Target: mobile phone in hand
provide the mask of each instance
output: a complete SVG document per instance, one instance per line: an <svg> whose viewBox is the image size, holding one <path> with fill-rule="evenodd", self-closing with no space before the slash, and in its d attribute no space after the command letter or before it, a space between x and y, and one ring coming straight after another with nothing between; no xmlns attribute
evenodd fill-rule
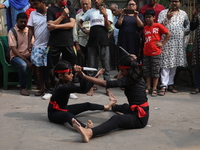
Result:
<svg viewBox="0 0 200 150"><path fill-rule="evenodd" d="M124 13L127 14L134 14L135 12L135 10L131 9L124 9Z"/></svg>

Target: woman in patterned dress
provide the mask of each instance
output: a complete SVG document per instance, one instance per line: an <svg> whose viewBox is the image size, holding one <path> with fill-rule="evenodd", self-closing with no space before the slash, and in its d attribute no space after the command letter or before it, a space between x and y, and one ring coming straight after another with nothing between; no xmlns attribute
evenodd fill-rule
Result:
<svg viewBox="0 0 200 150"><path fill-rule="evenodd" d="M162 47L161 60L161 89L158 94L159 95L161 96L165 95L165 91L167 87L169 91L175 93L178 91L174 89L173 83L174 85L174 77L176 72L176 68L179 66L186 66L187 64L185 48L184 44L185 38L189 33L190 29L190 23L187 15L185 11L179 9L180 5L180 0L170 0L170 9L166 9L160 12L159 16L158 17L158 23L162 24L171 32L171 36L167 43Z"/></svg>
<svg viewBox="0 0 200 150"><path fill-rule="evenodd" d="M192 55L192 64L194 67L194 79L195 89L190 92L192 94L196 94L200 92L200 43L199 45L200 41L200 13L197 14L197 13L196 9L193 14L193 17L191 23L191 28L189 29L194 30L196 30L194 42L193 46Z"/></svg>

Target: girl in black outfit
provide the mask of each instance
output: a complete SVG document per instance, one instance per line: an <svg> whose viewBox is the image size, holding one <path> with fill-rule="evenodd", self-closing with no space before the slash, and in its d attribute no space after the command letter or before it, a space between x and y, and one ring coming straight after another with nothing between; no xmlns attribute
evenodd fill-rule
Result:
<svg viewBox="0 0 200 150"><path fill-rule="evenodd" d="M80 124L74 118L72 119L73 127L82 135L82 139L84 142L88 142L90 138L94 137L98 135L104 134L117 128L130 129L142 128L146 126L148 121L149 115L149 108L145 91L145 82L142 77L141 74L140 70L135 57L136 56L133 55L129 56L125 56L120 60L118 68L122 71L123 78L113 81L107 81L90 77L86 75L82 72L82 74L83 78L97 85L110 88L118 87L122 87L124 88L124 92L127 98L128 102L128 104L117 105L112 106L112 110L115 111L123 113L123 115L116 115L112 116L109 120L98 126L93 128L88 129L82 128Z"/></svg>
<svg viewBox="0 0 200 150"><path fill-rule="evenodd" d="M71 125L72 125L72 118L75 118L75 115L88 110L102 110L106 111L107 110L113 105L116 103L116 100L110 99L110 102L106 105L93 104L88 102L84 103L71 105L67 105L68 103L70 93L75 93L73 92L82 93L87 93L89 89L93 86L93 83L91 83L83 79L80 83L80 86L76 86L71 82L73 78L72 69L72 67L68 62L64 61L63 62L59 62L55 67L53 71L55 76L59 79L59 82L55 89L51 98L50 101L48 108L48 117L50 121L56 123L61 124L67 122ZM89 119L87 126L81 122L77 120L80 126L85 127L83 128L92 127L92 123ZM75 64L74 69L74 70L78 72L81 72L81 67L76 65ZM97 73L96 77L97 77L102 74L104 70L102 69Z"/></svg>

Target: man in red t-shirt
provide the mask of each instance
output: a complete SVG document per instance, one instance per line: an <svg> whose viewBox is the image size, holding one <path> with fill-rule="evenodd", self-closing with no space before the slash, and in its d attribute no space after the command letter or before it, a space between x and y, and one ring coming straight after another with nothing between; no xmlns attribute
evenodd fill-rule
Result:
<svg viewBox="0 0 200 150"><path fill-rule="evenodd" d="M146 10L150 9L154 9L155 13L155 17L154 22L157 23L159 13L166 8L164 6L157 3L158 0L148 0L149 3L140 8L140 11L139 12L143 14L147 11Z"/></svg>
<svg viewBox="0 0 200 150"><path fill-rule="evenodd" d="M147 25L145 26L143 31L145 40L143 52L144 56L143 57L143 74L145 78L146 76L147 87L146 91L147 95L150 91L151 87L151 81L153 81L153 84L151 96L157 96L157 86L160 74L160 60L161 48L168 40L171 34L170 33L167 28L162 25L158 23L154 23L155 15L155 11L152 9L148 9L144 14L146 23ZM163 41L161 43L161 36L164 35L165 35L165 37Z"/></svg>

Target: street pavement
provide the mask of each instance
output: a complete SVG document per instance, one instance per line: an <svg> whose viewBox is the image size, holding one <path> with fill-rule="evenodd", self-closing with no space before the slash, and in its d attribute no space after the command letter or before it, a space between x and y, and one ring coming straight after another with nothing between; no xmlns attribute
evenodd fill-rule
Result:
<svg viewBox="0 0 200 150"><path fill-rule="evenodd" d="M145 128L141 129L121 130L114 131L102 136L91 139L88 143L83 143L79 134L68 125L60 125L49 122L47 115L47 108L49 101L47 100L43 100L39 97L35 97L34 94L37 91L35 87L30 91L31 95L29 96L21 96L18 89L12 87L8 90L4 90L0 89L0 150L73 150L124 150L200 150L200 94L194 95L189 94L191 87L187 84L183 86L178 86L179 93L173 93L167 92L165 96L152 97L148 94L150 109L150 116L148 124ZM79 97L76 100L70 99L69 104L73 104L87 102L102 104L107 104L109 99L105 94L105 89L98 86L98 89L93 96L88 96L85 94L75 94ZM100 111L88 111L76 116L78 119L86 123L88 119L92 120L95 126L105 121L115 114L114 112L110 111L106 112ZM115 88L110 90L114 93L119 104L125 103L127 102L123 92L120 88ZM111 71L112 78L118 73L116 71Z"/></svg>

